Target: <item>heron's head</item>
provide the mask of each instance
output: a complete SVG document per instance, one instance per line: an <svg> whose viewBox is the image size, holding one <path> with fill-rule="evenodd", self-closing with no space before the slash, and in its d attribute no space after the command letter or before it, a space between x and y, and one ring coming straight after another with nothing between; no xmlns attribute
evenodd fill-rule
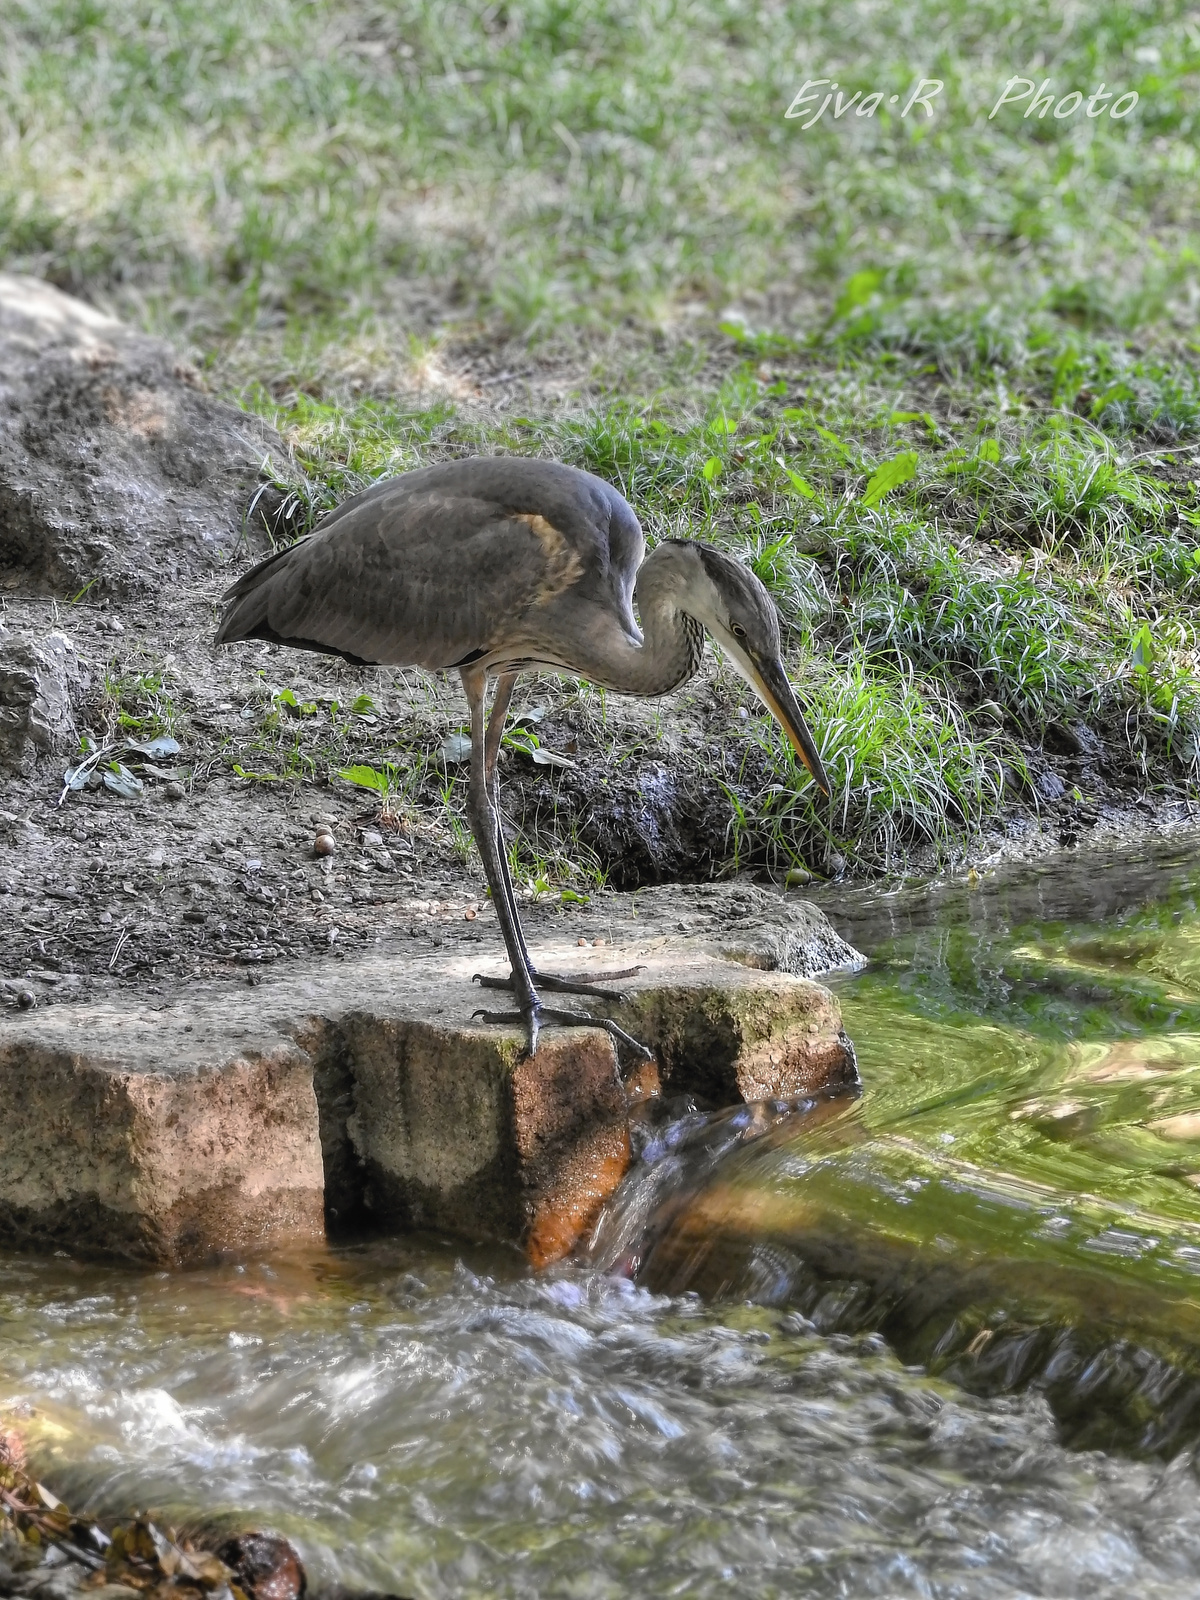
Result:
<svg viewBox="0 0 1200 1600"><path fill-rule="evenodd" d="M788 680L782 659L778 612L765 586L747 566L713 547L696 542L674 541L682 584L677 603L707 629L741 675L779 722L820 789L828 796L832 790L819 751Z"/></svg>

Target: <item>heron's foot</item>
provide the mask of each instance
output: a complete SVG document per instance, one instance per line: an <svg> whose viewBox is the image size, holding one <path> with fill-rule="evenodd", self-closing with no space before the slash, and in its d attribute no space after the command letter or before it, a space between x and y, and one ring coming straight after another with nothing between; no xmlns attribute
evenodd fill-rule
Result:
<svg viewBox="0 0 1200 1600"><path fill-rule="evenodd" d="M594 986L598 982L609 982L632 977L643 969L639 964L625 969L581 972L570 974L549 974L531 970L532 981L540 988L553 993L576 994L618 1000L624 996ZM512 989L516 986L511 972L506 978L475 974L473 980L485 988Z"/></svg>
<svg viewBox="0 0 1200 1600"><path fill-rule="evenodd" d="M473 1013L472 1019L499 1024L524 1023L527 1030L527 1053L531 1056L536 1053L540 1027L543 1022L568 1027L587 1027L604 1029L618 1043L623 1044L644 1060L653 1060L652 1052L610 1019L592 1017L584 1014L543 1007L536 1002L527 1010L499 1013L482 1010Z"/></svg>

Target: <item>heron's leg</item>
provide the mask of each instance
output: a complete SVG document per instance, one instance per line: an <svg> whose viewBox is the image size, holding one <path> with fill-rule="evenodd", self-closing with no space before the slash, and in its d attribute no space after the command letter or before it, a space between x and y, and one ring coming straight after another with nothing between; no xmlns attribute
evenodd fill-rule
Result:
<svg viewBox="0 0 1200 1600"><path fill-rule="evenodd" d="M486 677L484 673L463 668L461 674L470 709L472 753L468 793L468 810L473 832L483 863L512 970L512 984L519 1009L518 1013L498 1019L485 1016L485 1020L523 1020L527 1028L528 1050L531 1055L536 1051L541 1005L534 986L526 947L515 906L506 890L506 876L503 870L498 821L487 776L484 707Z"/></svg>
<svg viewBox="0 0 1200 1600"><path fill-rule="evenodd" d="M461 674L471 713L472 760L468 796L469 817L493 898L512 969L511 984L519 1010L506 1013L475 1012L475 1016L490 1022L523 1022L526 1028L529 1054L535 1054L542 1019L562 1025L599 1027L648 1058L650 1053L620 1027L611 1021L543 1008L537 992L504 859L494 785L489 782L486 762L487 742L484 720L485 675L464 669ZM512 688L506 685L505 711ZM499 732L493 747L498 748Z"/></svg>
<svg viewBox="0 0 1200 1600"><path fill-rule="evenodd" d="M487 788L495 823L497 857L503 892L527 969L532 970L532 964L521 926L502 832L497 761L507 715L518 673L500 674L488 719L484 742L484 769ZM504 986L511 987L511 979Z"/></svg>
<svg viewBox="0 0 1200 1600"><path fill-rule="evenodd" d="M619 970L572 974L543 974L534 968L522 931L500 824L500 805L497 760L507 715L518 674L504 673L499 676L495 693L488 716L484 744L484 765L489 797L496 827L496 853L510 918L520 944L526 970L539 986L551 992L570 993L616 999L622 997L594 986L596 981L623 979L634 975L641 969L637 966ZM483 987L513 989L515 982L513 975L500 978L477 974L474 979Z"/></svg>

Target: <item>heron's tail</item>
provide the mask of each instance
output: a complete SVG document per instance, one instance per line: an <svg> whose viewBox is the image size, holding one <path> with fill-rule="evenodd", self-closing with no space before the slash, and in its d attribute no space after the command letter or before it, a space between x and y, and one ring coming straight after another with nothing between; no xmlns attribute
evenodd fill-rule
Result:
<svg viewBox="0 0 1200 1600"><path fill-rule="evenodd" d="M355 665L377 665L376 661L358 655L326 641L280 633L268 621L273 587L278 579L286 581L289 562L309 539L307 535L293 544L275 552L243 575L221 598L228 603L213 642L218 645L250 640L260 640L324 654L336 655Z"/></svg>
<svg viewBox="0 0 1200 1600"><path fill-rule="evenodd" d="M227 604L214 640L217 645L255 638L274 637L261 631L266 625L271 581L306 540L302 539L273 553L241 576L221 597Z"/></svg>

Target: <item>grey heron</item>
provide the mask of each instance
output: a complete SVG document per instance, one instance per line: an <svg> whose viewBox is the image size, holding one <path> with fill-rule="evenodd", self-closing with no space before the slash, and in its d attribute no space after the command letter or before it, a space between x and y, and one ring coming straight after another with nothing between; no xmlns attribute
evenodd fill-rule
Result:
<svg viewBox="0 0 1200 1600"><path fill-rule="evenodd" d="M664 696L691 678L700 666L706 629L777 719L822 792L830 792L823 764L782 664L778 614L765 587L746 566L711 545L666 539L649 554L634 510L615 488L586 471L541 458L487 457L436 464L387 479L349 498L319 522L313 532L256 565L229 589L216 643L262 640L345 657L350 663L459 670L470 709L471 751L468 810L512 970L509 979L482 978L481 983L514 990L517 1011L475 1013L488 1022L524 1022L530 1055L535 1053L541 1022L605 1027L618 1038L636 1045L615 1023L544 1006L538 991L619 997L578 976L541 973L534 968L521 927L500 828L497 756L515 684L522 671L550 669L634 696ZM496 679L490 711L485 712L488 679ZM590 975L609 980L631 974L616 972Z"/></svg>

